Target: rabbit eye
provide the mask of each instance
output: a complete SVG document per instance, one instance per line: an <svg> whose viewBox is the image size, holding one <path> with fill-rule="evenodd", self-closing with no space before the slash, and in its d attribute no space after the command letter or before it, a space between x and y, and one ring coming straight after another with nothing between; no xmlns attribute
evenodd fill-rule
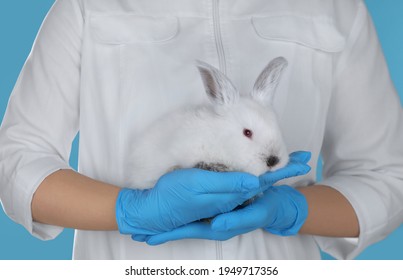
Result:
<svg viewBox="0 0 403 280"><path fill-rule="evenodd" d="M249 129L244 129L243 132L244 136L249 137L247 138L252 138L253 132Z"/></svg>

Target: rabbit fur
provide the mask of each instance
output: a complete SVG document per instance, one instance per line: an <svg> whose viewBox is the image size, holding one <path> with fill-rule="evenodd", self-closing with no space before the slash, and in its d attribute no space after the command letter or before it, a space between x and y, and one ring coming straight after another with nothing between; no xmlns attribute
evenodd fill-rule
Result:
<svg viewBox="0 0 403 280"><path fill-rule="evenodd" d="M224 74L214 67L202 61L197 61L197 67L201 76L209 102L198 106L175 111L165 115L146 129L134 143L130 152L130 161L128 166L130 173L128 181L133 188L149 188L155 185L156 181L164 174L177 168L191 168L195 167L215 171L242 171L257 175L278 169L286 165L288 161L288 154L271 103L282 73L288 64L284 57L277 57L266 66L256 80L253 90L245 96L240 94L233 84Z"/></svg>

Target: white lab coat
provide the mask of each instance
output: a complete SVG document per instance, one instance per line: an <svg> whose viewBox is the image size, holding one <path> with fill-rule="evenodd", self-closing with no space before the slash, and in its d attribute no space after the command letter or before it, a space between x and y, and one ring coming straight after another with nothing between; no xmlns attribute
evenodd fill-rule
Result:
<svg viewBox="0 0 403 280"><path fill-rule="evenodd" d="M33 235L42 239L54 239L63 228L32 222L30 206L33 194L43 179L56 170L69 168L68 159L73 138L80 130L79 172L93 178L124 187L128 172L137 172L126 168L127 150L133 138L141 135L141 131L162 114L180 107L205 101L206 96L193 60L200 59L218 67L231 78L241 92L249 92L258 74L271 59L282 55L290 62L277 91L274 104L289 151L306 150L313 152L312 171L306 176L288 181L292 186L303 186L315 183L318 156L322 151L324 162L323 184L337 189L350 201L358 216L361 234L357 239L327 238L304 235L281 237L259 230L221 242L205 240L181 240L154 247L134 241L118 232L88 231L77 230L75 234L74 259L319 259L319 247L337 258L353 258L367 246L381 239L399 226L402 220L403 198L403 118L399 100L391 81L373 25L363 2L359 0L286 1L276 0L58 0L48 15L13 92L0 131L0 193L3 206L10 218L21 224Z"/></svg>

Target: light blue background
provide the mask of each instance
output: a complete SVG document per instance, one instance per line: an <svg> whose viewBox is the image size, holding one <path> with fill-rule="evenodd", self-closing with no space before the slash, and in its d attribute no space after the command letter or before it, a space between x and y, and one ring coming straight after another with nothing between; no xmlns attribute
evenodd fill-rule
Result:
<svg viewBox="0 0 403 280"><path fill-rule="evenodd" d="M0 1L0 120L2 120L10 94L20 71L33 43L39 27L49 8L55 0L43 0L39 1L25 0ZM0 259L71 259L72 255L73 235L73 230L67 229L58 237L54 240L44 242L34 238L27 233L23 227L12 222L0 208ZM399 0L366 0L367 4L373 17L387 59L391 74L401 98L403 101L403 1ZM386 239L370 247L361 254L357 259L403 259L403 225ZM77 165L77 141L75 140L70 163L75 169ZM331 259L329 255L323 254L323 259Z"/></svg>

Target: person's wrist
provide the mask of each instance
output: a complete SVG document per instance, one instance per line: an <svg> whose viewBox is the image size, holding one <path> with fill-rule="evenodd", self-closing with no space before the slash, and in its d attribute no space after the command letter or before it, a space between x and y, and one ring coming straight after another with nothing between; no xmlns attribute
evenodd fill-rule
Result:
<svg viewBox="0 0 403 280"><path fill-rule="evenodd" d="M132 206L134 205L139 206L140 197L144 192L145 190L134 189L126 188L122 188L119 192L116 200L115 207L115 216L118 229L121 234L134 234L133 229L134 229L133 225L138 219L135 214L138 211L134 211L133 207L130 208L130 218L127 212L128 205ZM128 220L128 219L130 219L130 224Z"/></svg>

